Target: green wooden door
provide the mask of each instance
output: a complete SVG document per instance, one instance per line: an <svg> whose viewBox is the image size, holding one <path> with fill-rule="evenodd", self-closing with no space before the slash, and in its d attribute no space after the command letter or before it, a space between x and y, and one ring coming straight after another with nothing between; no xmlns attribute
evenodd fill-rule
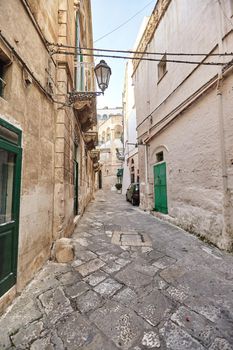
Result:
<svg viewBox="0 0 233 350"><path fill-rule="evenodd" d="M20 189L21 167L22 150L20 146L21 142L21 131L1 119L0 120L0 297L4 294L16 283L17 269L18 243L19 217Z"/></svg>
<svg viewBox="0 0 233 350"><path fill-rule="evenodd" d="M17 267L18 243L19 213L20 184L21 162L21 150L0 140L0 296L2 295L14 285L16 281Z"/></svg>
<svg viewBox="0 0 233 350"><path fill-rule="evenodd" d="M162 163L154 166L154 198L155 202L154 207L155 211L156 211L167 214L168 213L167 202L167 192L166 171L166 163Z"/></svg>

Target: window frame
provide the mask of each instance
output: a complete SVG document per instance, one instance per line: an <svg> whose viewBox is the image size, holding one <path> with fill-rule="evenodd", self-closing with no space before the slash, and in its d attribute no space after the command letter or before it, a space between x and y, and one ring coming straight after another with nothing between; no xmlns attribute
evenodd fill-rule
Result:
<svg viewBox="0 0 233 350"><path fill-rule="evenodd" d="M75 22L75 42L77 53L75 56L75 61L76 65L75 70L75 81L74 83L76 92L77 91L84 91L84 79L85 81L84 68L83 64L84 60L83 57L82 52L79 48L79 51L78 49L80 46L80 16L79 12L77 12Z"/></svg>
<svg viewBox="0 0 233 350"><path fill-rule="evenodd" d="M167 71L167 57L166 52L161 59L157 66L158 72L158 79L157 84L161 83L160 82L164 77L167 73L168 69ZM161 71L161 70L163 70L162 74ZM164 66L165 68L165 69L163 68Z"/></svg>
<svg viewBox="0 0 233 350"><path fill-rule="evenodd" d="M162 151L160 151L156 153L156 163L159 163L164 161L164 152ZM161 158L160 160L160 156L162 156Z"/></svg>
<svg viewBox="0 0 233 350"><path fill-rule="evenodd" d="M8 143L16 146L21 147L22 137L22 131L13 125L9 123L3 119L0 118L0 126L1 126L14 133L17 134L18 138L17 143L14 143L8 139L0 135L0 140L2 140Z"/></svg>

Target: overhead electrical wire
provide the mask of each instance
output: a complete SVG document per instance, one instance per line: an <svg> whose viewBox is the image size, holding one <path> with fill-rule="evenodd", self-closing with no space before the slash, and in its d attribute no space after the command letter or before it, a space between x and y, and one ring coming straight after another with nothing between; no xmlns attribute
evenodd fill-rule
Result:
<svg viewBox="0 0 233 350"><path fill-rule="evenodd" d="M89 48L73 46L61 44L49 43L48 41L48 45L60 48L66 48L73 49L78 52L83 50L88 51L108 52L119 53L135 54L146 55L162 55L162 57L165 53L167 56L233 56L233 52L227 53L229 52L221 53L190 53L172 52L153 52L141 51L125 50L111 49L93 48Z"/></svg>
<svg viewBox="0 0 233 350"><path fill-rule="evenodd" d="M96 54L90 54L86 53L74 52L56 51L58 52L53 52L53 54L73 55L75 56L77 55L81 56L79 55L90 57L112 58L117 59L138 60L156 62L161 62L161 59L141 57L123 56L114 55ZM224 62L212 62L196 61L187 61L181 60L167 59L163 59L163 62L190 64L212 66L223 66L228 63Z"/></svg>
<svg viewBox="0 0 233 350"><path fill-rule="evenodd" d="M151 1L140 10L127 20L109 32L105 34L99 38L94 41L94 43L95 43L101 40L115 32L131 21L133 19L139 14L145 10L143 9L146 9L150 4L154 3L154 0Z"/></svg>

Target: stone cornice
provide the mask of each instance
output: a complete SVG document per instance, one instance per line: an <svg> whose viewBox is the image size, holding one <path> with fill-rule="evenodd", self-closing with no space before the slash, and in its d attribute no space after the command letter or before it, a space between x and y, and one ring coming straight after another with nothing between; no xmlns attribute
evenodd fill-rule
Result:
<svg viewBox="0 0 233 350"><path fill-rule="evenodd" d="M136 51L145 52L146 52L148 44L149 44L153 37L156 29L158 26L163 16L172 0L158 0L158 1L151 15L147 25L141 38L137 48ZM136 54L135 56L140 58L141 59L134 60L132 61L133 65L133 72L132 76L134 75L140 62L143 55Z"/></svg>

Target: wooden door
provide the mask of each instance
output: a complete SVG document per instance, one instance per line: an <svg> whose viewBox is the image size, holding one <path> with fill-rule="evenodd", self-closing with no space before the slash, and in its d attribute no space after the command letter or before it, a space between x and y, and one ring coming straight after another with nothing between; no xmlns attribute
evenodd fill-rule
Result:
<svg viewBox="0 0 233 350"><path fill-rule="evenodd" d="M19 215L20 193L21 163L21 148L5 140L1 136L1 128L0 131L0 297L6 292L16 283L17 269L18 245Z"/></svg>
<svg viewBox="0 0 233 350"><path fill-rule="evenodd" d="M167 192L166 171L166 163L164 162L165 163L161 163L154 166L154 207L155 211L156 211L167 214L168 213L167 202Z"/></svg>

